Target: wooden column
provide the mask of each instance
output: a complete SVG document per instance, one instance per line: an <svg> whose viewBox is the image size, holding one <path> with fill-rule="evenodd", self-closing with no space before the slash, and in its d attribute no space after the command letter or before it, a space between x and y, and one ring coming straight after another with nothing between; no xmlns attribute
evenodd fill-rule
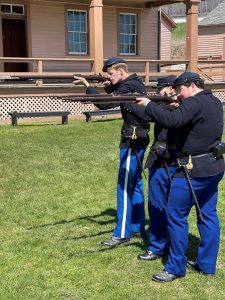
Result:
<svg viewBox="0 0 225 300"><path fill-rule="evenodd" d="M198 8L200 1L201 0L189 0L187 1L186 2L186 59L190 61L187 66L187 71L197 72L198 51Z"/></svg>
<svg viewBox="0 0 225 300"><path fill-rule="evenodd" d="M90 26L90 57L94 59L94 63L92 69L93 72L97 74L102 71L103 61L103 21L102 6L103 8L102 0L92 0L90 6L89 20Z"/></svg>

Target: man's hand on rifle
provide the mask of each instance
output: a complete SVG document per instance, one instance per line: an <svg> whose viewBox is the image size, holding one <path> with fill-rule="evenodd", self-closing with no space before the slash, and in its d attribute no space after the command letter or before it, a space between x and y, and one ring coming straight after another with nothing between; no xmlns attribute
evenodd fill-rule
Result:
<svg viewBox="0 0 225 300"><path fill-rule="evenodd" d="M151 103L151 100L145 97L137 97L136 100L137 104L143 106L147 106L150 101Z"/></svg>
<svg viewBox="0 0 225 300"><path fill-rule="evenodd" d="M177 94L174 94L170 95L170 96L173 101L172 100L170 104L174 109L180 106L180 100L177 96Z"/></svg>
<svg viewBox="0 0 225 300"><path fill-rule="evenodd" d="M102 83L104 86L108 86L112 85L111 81L109 80L108 75L106 78L108 79L106 81Z"/></svg>
<svg viewBox="0 0 225 300"><path fill-rule="evenodd" d="M165 95L165 97L167 97L171 98L171 102L169 104L174 108L175 108L179 107L180 103L180 99L176 96L178 95L172 94L174 95ZM151 99L144 97L137 97L136 99L136 103L141 106L147 106L150 101L151 103Z"/></svg>
<svg viewBox="0 0 225 300"><path fill-rule="evenodd" d="M72 82L76 85L77 84L81 84L87 87L91 86L90 85L86 79L82 77L74 76L74 81Z"/></svg>

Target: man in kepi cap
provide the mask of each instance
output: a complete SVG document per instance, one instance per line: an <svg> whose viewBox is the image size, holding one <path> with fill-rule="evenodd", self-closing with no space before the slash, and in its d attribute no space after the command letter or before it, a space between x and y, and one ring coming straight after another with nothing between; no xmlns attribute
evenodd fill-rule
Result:
<svg viewBox="0 0 225 300"><path fill-rule="evenodd" d="M216 270L216 263L219 246L220 234L220 226L216 208L218 196L218 185L223 176L225 167L222 152L217 150L220 144L223 131L223 108L220 100L214 96L210 90L204 90L204 82L197 73L189 72L183 72L174 82L173 86L182 103L176 110L170 111L165 111L158 105L146 98L138 99L140 105L146 106L145 113L167 127L179 129L176 135L177 159L177 169L172 182L167 205L167 213L168 229L170 245L168 259L163 271L153 275L153 280L160 282L170 282L177 278L184 276L186 272L186 267L201 273L206 276L211 276L215 274ZM187 261L186 255L188 246L188 216L193 205L196 205L197 219L197 224L200 236L200 242L195 261Z"/></svg>
<svg viewBox="0 0 225 300"><path fill-rule="evenodd" d="M168 75L170 76L163 77L159 77L157 80L157 84L152 86L153 89L157 89L157 93L161 93L160 92L163 88L170 87L172 90L172 88L174 81L177 77L174 75Z"/></svg>
<svg viewBox="0 0 225 300"><path fill-rule="evenodd" d="M112 57L110 58L105 62L103 67L102 70L103 72L107 72L107 69L113 65L121 63L126 64L126 62L123 58L117 57Z"/></svg>
<svg viewBox="0 0 225 300"><path fill-rule="evenodd" d="M145 253L138 255L138 259L148 261L150 261L162 258L168 251L168 239L166 209L167 200L173 176L176 170L174 162L176 154L175 143L174 139L175 135L174 129L169 130L158 122L155 122L154 131L154 141L151 147L145 166L149 170L148 191L148 203L149 219L150 223L149 228L149 244ZM173 96L173 106L163 103L160 104L163 109L168 110L173 109L174 105L179 105L172 86L177 76L171 75L164 77L159 77L157 80L157 84L152 87L157 90L157 94L170 97Z"/></svg>
<svg viewBox="0 0 225 300"><path fill-rule="evenodd" d="M142 164L145 151L149 142L149 138L148 134L149 128L149 117L144 112L144 108L132 103L124 103L120 105L123 120L123 124L121 132L120 147L120 162L117 189L117 223L111 238L101 242L106 246L116 246L128 241L133 233L144 237L145 233L145 224L144 197L142 175ZM107 72L108 84L104 89L108 94L115 93L119 94L132 93L145 93L145 86L136 74L129 75L127 65L124 59L117 57L112 57L106 61L103 67L103 71ZM82 83L87 87L86 94L96 94L97 92L83 77L75 77L75 83ZM101 109L110 109L118 106L118 104L101 104L95 105Z"/></svg>

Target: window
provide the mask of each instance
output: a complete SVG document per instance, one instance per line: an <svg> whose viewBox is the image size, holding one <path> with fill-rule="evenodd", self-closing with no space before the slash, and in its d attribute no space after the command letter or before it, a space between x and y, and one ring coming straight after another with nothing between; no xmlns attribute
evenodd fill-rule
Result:
<svg viewBox="0 0 225 300"><path fill-rule="evenodd" d="M87 11L69 10L67 12L67 21L68 41L68 48L69 54L87 54Z"/></svg>
<svg viewBox="0 0 225 300"><path fill-rule="evenodd" d="M24 5L20 5L8 4L1 4L1 13L3 14L20 15L24 15Z"/></svg>
<svg viewBox="0 0 225 300"><path fill-rule="evenodd" d="M120 55L136 55L137 43L137 14L120 13Z"/></svg>

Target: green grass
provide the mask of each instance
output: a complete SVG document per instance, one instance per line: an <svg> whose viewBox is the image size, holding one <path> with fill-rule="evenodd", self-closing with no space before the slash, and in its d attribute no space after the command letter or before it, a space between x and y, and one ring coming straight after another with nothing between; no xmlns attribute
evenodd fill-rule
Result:
<svg viewBox="0 0 225 300"><path fill-rule="evenodd" d="M175 40L182 40L186 38L186 23L178 23L176 27L172 32L172 39Z"/></svg>
<svg viewBox="0 0 225 300"><path fill-rule="evenodd" d="M151 281L152 274L163 269L163 261L143 262L137 260L137 255L145 250L147 244L138 239L132 239L131 243L113 249L105 248L99 243L110 236L115 224L116 200L116 188L118 161L118 142L120 133L121 119L112 121L99 121L88 124L82 121L71 121L67 126L38 124L32 125L19 125L17 129L9 125L1 125L0 132L1 143L0 152L1 176L0 181L0 226L0 299L113 299L183 299L225 299L224 283L225 277L225 202L225 180L220 184L220 196L218 208L221 221L221 243L218 261L218 272L215 278L208 279L197 273L187 273L186 277L168 284L159 284ZM199 239L195 222L195 211L190 215L190 241L189 258L194 256ZM145 180L145 191L147 194L147 185Z"/></svg>

